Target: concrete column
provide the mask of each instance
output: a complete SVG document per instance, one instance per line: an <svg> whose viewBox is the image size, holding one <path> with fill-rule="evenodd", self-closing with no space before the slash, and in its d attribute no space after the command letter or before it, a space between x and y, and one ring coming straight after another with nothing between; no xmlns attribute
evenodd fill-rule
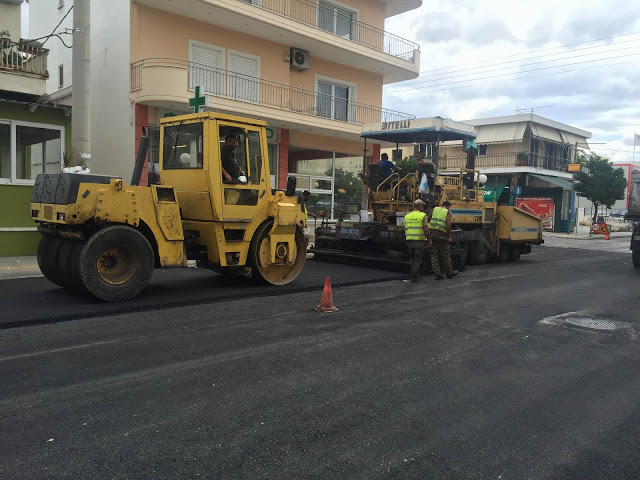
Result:
<svg viewBox="0 0 640 480"><path fill-rule="evenodd" d="M91 169L91 105L90 76L91 71L90 52L90 18L91 0L75 0L73 14L73 42L72 65L73 102L72 123L72 165L86 165Z"/></svg>
<svg viewBox="0 0 640 480"><path fill-rule="evenodd" d="M288 154L289 144L289 130L282 128L280 130L279 152L278 175L278 189L286 189L289 170L289 158Z"/></svg>

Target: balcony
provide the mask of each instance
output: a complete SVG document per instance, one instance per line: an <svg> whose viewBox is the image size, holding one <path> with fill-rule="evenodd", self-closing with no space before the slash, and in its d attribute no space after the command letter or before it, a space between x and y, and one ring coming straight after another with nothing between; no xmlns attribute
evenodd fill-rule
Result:
<svg viewBox="0 0 640 480"><path fill-rule="evenodd" d="M48 49L44 48L37 42L22 39L16 43L7 38L0 38L0 83L2 90L28 94L43 95L46 91L46 79L50 76L47 67Z"/></svg>
<svg viewBox="0 0 640 480"><path fill-rule="evenodd" d="M180 103L185 108L188 98L192 97L195 86L200 86L200 93L210 97L210 108L223 112L264 119L272 126L288 128L292 125L314 133L339 136L352 139L355 134L359 136L363 123L400 121L415 118L411 115L370 105L354 102L347 99L319 93L259 78L244 75L180 59L162 58L149 58L131 64L131 96L137 101L166 107L168 102Z"/></svg>
<svg viewBox="0 0 640 480"><path fill-rule="evenodd" d="M314 1L308 0L241 0L257 7L286 17L306 25L354 42L367 46L377 51L414 63L415 59L415 52L420 49L418 44L366 24L354 19L352 15L336 10L324 8Z"/></svg>
<svg viewBox="0 0 640 480"><path fill-rule="evenodd" d="M523 167L522 172L529 169L544 170L548 170L560 172L567 172L567 166L570 159L565 159L540 153L528 152L521 153L492 154L485 156L478 156L475 160L475 167L480 170L491 169ZM440 159L439 167L443 169L456 170L465 167L467 159L466 155L464 156L448 156Z"/></svg>
<svg viewBox="0 0 640 480"><path fill-rule="evenodd" d="M385 84L412 79L419 77L420 53L418 44L357 20L346 11L321 7L315 0L182 0L178 2L167 2L163 0L139 0L140 4L241 32L249 32L256 37L309 51L312 57L342 64L382 76Z"/></svg>

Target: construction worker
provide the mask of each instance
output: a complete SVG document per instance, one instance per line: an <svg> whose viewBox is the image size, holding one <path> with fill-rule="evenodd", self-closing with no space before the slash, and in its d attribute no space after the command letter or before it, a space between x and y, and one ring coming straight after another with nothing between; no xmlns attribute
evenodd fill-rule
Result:
<svg viewBox="0 0 640 480"><path fill-rule="evenodd" d="M307 202L309 201L311 195L310 191L306 190L305 190L302 197L303 201L303 210L305 214L305 220L309 221L308 220L308 217L311 216L315 219L316 217L317 219L317 215L311 212L308 212L307 206Z"/></svg>
<svg viewBox="0 0 640 480"><path fill-rule="evenodd" d="M421 275L419 275L424 248L424 241L428 234L428 227L424 210L425 203L420 199L415 200L413 210L404 217L405 221L405 235L409 252L410 260L410 265L411 283L415 283L419 281Z"/></svg>
<svg viewBox="0 0 640 480"><path fill-rule="evenodd" d="M432 270L435 275L435 280L441 280L444 278L443 273L450 279L460 273L452 268L450 254L450 239L452 215L449 209L451 205L449 201L444 201L441 207L435 207L431 213L427 216L428 228L427 233L428 245L431 250L431 254Z"/></svg>

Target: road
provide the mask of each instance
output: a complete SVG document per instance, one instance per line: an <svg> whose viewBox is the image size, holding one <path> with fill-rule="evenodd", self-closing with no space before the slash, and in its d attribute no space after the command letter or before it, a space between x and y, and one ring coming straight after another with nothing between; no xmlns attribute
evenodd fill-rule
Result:
<svg viewBox="0 0 640 480"><path fill-rule="evenodd" d="M640 389L638 341L640 272L631 267L629 254L542 246L518 263L472 267L454 279L437 282L427 277L417 285L394 280L333 288L338 313L315 313L319 291L295 291L146 310L110 312L88 316L0 331L0 479L248 478L615 479L639 478L640 472ZM596 330L572 324L595 319L610 330Z"/></svg>

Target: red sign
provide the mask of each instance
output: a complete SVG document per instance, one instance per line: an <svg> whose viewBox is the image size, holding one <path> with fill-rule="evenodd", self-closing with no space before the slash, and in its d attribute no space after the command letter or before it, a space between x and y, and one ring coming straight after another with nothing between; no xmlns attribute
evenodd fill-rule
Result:
<svg viewBox="0 0 640 480"><path fill-rule="evenodd" d="M546 230L553 230L554 220L554 213L555 211L553 198L517 198L515 201L515 207L526 212L536 216L542 220L542 228Z"/></svg>

